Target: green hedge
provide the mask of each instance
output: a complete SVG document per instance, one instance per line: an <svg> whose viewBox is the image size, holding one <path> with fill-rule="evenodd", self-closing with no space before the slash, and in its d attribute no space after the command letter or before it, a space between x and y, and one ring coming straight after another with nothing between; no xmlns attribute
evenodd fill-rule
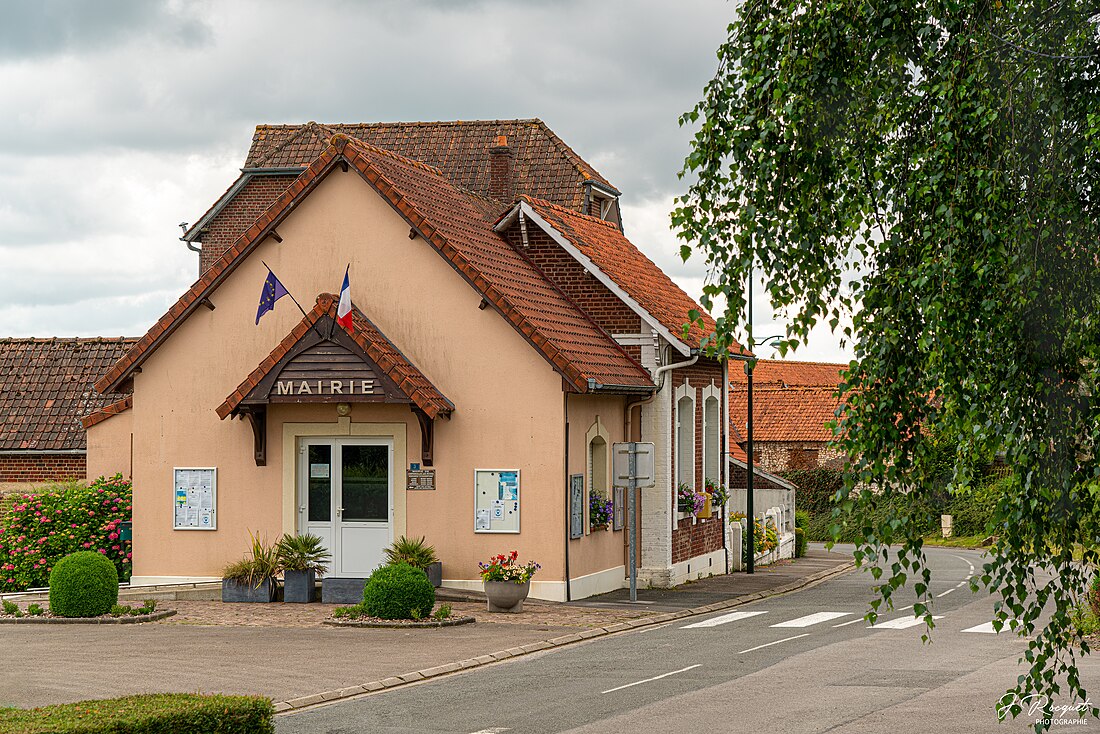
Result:
<svg viewBox="0 0 1100 734"><path fill-rule="evenodd" d="M368 615L384 619L410 619L428 617L435 603L435 590L424 571L404 563L400 563L381 567L374 571L364 587L364 599L363 606Z"/></svg>
<svg viewBox="0 0 1100 734"><path fill-rule="evenodd" d="M274 732L273 705L269 699L252 696L229 696L189 694L150 694L51 706L30 710L0 709L0 734L270 734Z"/></svg>

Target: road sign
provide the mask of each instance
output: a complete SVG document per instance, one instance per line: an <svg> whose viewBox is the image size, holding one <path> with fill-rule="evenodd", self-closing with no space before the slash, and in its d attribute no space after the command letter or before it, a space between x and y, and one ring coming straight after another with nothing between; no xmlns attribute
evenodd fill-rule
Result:
<svg viewBox="0 0 1100 734"><path fill-rule="evenodd" d="M633 476L636 481L635 487L643 488L655 486L654 453L654 444L638 442L613 443L613 474L614 486L630 487L630 460L632 451L635 463Z"/></svg>

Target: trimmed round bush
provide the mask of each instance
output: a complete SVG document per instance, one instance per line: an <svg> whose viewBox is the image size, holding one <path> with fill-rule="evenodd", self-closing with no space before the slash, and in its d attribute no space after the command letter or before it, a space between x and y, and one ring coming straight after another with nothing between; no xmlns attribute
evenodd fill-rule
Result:
<svg viewBox="0 0 1100 734"><path fill-rule="evenodd" d="M368 615L384 619L403 619L424 618L430 614L435 602L435 590L424 571L403 563L379 567L373 572L365 585L363 607Z"/></svg>
<svg viewBox="0 0 1100 734"><path fill-rule="evenodd" d="M93 617L109 613L118 600L119 590L118 572L114 564L102 554L90 551L81 551L64 557L56 563L49 576L49 608L54 615L65 617Z"/></svg>

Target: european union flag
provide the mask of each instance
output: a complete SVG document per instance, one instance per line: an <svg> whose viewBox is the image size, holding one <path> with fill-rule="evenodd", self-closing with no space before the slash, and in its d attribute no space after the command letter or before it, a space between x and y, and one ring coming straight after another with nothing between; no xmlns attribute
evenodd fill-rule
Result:
<svg viewBox="0 0 1100 734"><path fill-rule="evenodd" d="M267 312L273 310L276 302L280 298L289 294L288 292L272 271L269 268L269 273L265 281L259 302L256 318L256 324L258 325L260 318Z"/></svg>

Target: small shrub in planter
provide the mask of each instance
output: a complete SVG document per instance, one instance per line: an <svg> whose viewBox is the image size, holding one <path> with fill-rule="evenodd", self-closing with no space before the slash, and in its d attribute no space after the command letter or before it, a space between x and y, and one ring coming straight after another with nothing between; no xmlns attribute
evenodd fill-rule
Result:
<svg viewBox="0 0 1100 734"><path fill-rule="evenodd" d="M424 537L413 539L402 536L394 542L384 551L387 566L401 563L405 563L425 571L434 587L440 587L442 580L442 567L433 546L427 544Z"/></svg>
<svg viewBox="0 0 1100 734"><path fill-rule="evenodd" d="M801 527L795 527L795 557L804 557L806 553L806 537L805 530Z"/></svg>
<svg viewBox="0 0 1100 734"><path fill-rule="evenodd" d="M277 546L265 544L261 539L250 533L252 543L249 553L242 559L227 565L223 571L222 602L269 602L274 600L276 588L274 578L279 569Z"/></svg>
<svg viewBox="0 0 1100 734"><path fill-rule="evenodd" d="M427 616L431 611L435 603L435 590L424 571L404 563L379 567L374 571L364 587L363 607L368 615L384 619L412 619L414 611L421 617Z"/></svg>
<svg viewBox="0 0 1100 734"><path fill-rule="evenodd" d="M54 615L64 617L92 617L107 614L118 601L119 587L118 573L114 564L102 554L90 551L82 551L62 558L54 567L50 575L49 596L49 609Z"/></svg>
<svg viewBox="0 0 1100 734"><path fill-rule="evenodd" d="M324 548L321 537L310 534L292 536L286 533L277 544L278 566L283 571L284 581L284 602L306 603L314 601L316 577L321 577L327 572L331 554Z"/></svg>

